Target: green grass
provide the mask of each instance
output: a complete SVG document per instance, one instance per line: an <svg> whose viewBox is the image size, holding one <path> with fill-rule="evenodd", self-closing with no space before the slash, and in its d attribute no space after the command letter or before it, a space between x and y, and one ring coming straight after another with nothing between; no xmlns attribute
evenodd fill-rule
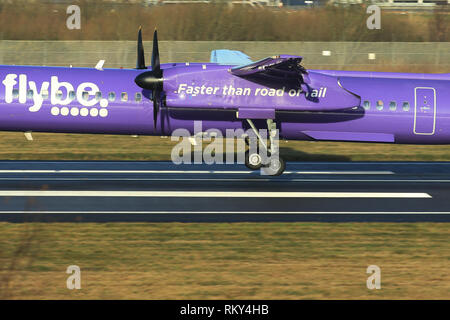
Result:
<svg viewBox="0 0 450 320"><path fill-rule="evenodd" d="M39 224L18 224L0 223L0 260L2 268L0 294L3 298L28 299L318 299L450 299L450 278L448 271L450 256L449 225L444 223L247 223L226 224L134 223L78 224L59 223ZM366 267L376 263L381 269L382 290L373 291L366 289ZM78 291L66 289L66 267L77 264L81 269L82 289ZM27 235L31 235L28 242L23 242ZM12 263L15 256L21 257ZM23 250L17 255L18 247Z"/></svg>

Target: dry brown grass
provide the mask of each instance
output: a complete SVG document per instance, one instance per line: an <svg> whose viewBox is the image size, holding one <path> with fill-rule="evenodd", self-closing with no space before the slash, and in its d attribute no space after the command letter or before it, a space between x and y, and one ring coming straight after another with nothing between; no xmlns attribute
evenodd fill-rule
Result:
<svg viewBox="0 0 450 320"><path fill-rule="evenodd" d="M10 284L8 297L18 299L370 299L450 299L450 279L448 271L450 257L449 224L415 223L406 224L390 223L357 223L343 224L321 223L279 223L191 224L166 223L154 224L90 224L69 224L58 223L39 225L39 245L33 263L16 271L16 276ZM2 265L10 259L21 240L23 232L30 225L0 223L0 249L2 253ZM374 263L381 268L381 290L370 291L366 287L366 268ZM81 267L81 290L67 290L65 268L74 264Z"/></svg>
<svg viewBox="0 0 450 320"><path fill-rule="evenodd" d="M171 161L171 149L178 143L168 138L142 136L135 138L130 136L110 135L76 134L33 133L34 141L27 141L22 133L16 132L0 132L0 160L130 160L153 161ZM338 142L280 141L281 153L289 161L450 161L450 145L408 145Z"/></svg>
<svg viewBox="0 0 450 320"><path fill-rule="evenodd" d="M221 4L173 5L146 7L136 4L107 4L97 1L82 0L73 2L82 8L82 30L67 30L66 25L66 5L34 3L27 1L0 1L0 39L60 40L135 40L138 27L142 25L146 31L158 26L161 40L240 40L251 41L255 40L274 41L450 41L449 22L450 14L446 11L439 13L418 13L402 15L382 11L382 30L368 30L366 26L367 15L365 6L353 6L346 8L339 8L331 6L306 10L259 8L238 5L230 6ZM145 40L150 40L151 34L147 32Z"/></svg>

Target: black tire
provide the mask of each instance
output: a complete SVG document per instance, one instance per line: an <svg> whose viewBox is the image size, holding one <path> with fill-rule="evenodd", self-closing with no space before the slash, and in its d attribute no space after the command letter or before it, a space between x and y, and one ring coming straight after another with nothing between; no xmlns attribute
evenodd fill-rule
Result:
<svg viewBox="0 0 450 320"><path fill-rule="evenodd" d="M279 176L285 171L286 165L285 161L282 157L278 157L278 158L271 159L269 164L264 166L263 168L264 172L264 174L272 176Z"/></svg>
<svg viewBox="0 0 450 320"><path fill-rule="evenodd" d="M261 168L263 164L262 163L262 159L261 162L257 165L253 165L255 164L250 163L250 156L249 151L246 151L245 154L245 163L246 167L250 169L251 170L257 170Z"/></svg>

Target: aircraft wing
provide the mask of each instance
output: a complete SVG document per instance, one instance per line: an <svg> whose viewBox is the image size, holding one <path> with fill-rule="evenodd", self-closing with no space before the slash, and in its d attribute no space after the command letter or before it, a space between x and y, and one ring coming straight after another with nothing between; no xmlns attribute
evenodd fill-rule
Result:
<svg viewBox="0 0 450 320"><path fill-rule="evenodd" d="M210 63L214 63L226 65L242 65L252 63L252 61L249 56L240 51L232 50L223 49L219 50L213 50L211 53Z"/></svg>
<svg viewBox="0 0 450 320"><path fill-rule="evenodd" d="M263 76L287 78L297 78L302 77L302 74L307 74L306 69L301 65L302 57L291 55L280 55L266 58L246 65L235 67L230 70L231 74L241 77Z"/></svg>

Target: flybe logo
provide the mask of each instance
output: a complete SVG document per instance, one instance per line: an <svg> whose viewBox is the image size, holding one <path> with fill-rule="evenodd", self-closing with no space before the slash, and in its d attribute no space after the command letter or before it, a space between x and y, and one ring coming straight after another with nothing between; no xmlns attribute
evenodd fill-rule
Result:
<svg viewBox="0 0 450 320"><path fill-rule="evenodd" d="M33 104L27 109L31 112L37 112L41 109L45 99L49 97L51 106L51 114L55 116L60 115L66 116L70 114L72 116L98 116L105 117L109 114L107 109L108 103L108 99L101 99L99 87L95 84L90 82L84 82L78 85L76 91L72 84L68 82L59 82L58 76L51 76L50 81L45 81L38 87L35 81L28 81L27 74L7 74L2 83L5 89L5 102L9 104L13 103L16 98L20 104L27 104L27 99L32 99ZM68 107L75 99L82 107L75 106Z"/></svg>

